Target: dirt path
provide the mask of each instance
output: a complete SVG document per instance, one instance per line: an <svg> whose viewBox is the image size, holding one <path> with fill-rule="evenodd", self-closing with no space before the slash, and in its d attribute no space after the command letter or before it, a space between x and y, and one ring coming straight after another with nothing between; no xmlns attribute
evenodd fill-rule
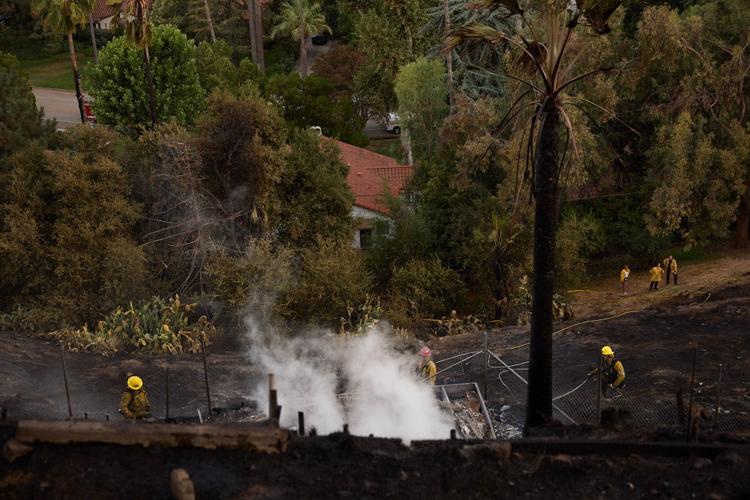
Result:
<svg viewBox="0 0 750 500"><path fill-rule="evenodd" d="M732 254L716 260L679 266L679 285L660 283L659 291L649 291L650 276L647 270L633 271L629 282L627 295L623 295L619 287L619 269L613 270L612 280L598 281L582 289L567 291L577 319L609 316L631 310L640 310L675 301L683 301L687 298L697 300L701 297L711 299L708 295L738 283L744 283L750 275L750 252Z"/></svg>

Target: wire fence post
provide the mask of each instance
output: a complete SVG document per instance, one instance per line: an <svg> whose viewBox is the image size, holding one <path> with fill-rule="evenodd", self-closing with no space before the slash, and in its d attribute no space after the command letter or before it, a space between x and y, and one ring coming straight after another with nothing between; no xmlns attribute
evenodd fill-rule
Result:
<svg viewBox="0 0 750 500"><path fill-rule="evenodd" d="M716 398L714 420L714 428L718 428L718 420L720 405L720 399L722 379L723 369L723 365L719 362L719 374L718 378Z"/></svg>
<svg viewBox="0 0 750 500"><path fill-rule="evenodd" d="M692 365L691 374L690 391L689 398L688 415L687 438L687 442L690 442L692 438L691 432L693 425L693 401L694 389L695 377L696 361L697 349L695 346L692 351Z"/></svg>
<svg viewBox="0 0 750 500"><path fill-rule="evenodd" d="M170 397L169 384L169 368L167 365L165 373L165 420L169 420L170 416L169 411L170 406L170 402L169 397Z"/></svg>
<svg viewBox="0 0 750 500"><path fill-rule="evenodd" d="M60 352L62 368L64 380L65 391L67 404L68 414L69 418L73 417L70 397L66 366L65 361L64 351L64 347L61 343L61 350Z"/></svg>
<svg viewBox="0 0 750 500"><path fill-rule="evenodd" d="M488 368L489 360L488 337L488 333L484 332L483 346L484 354L484 374L483 394L485 401L488 396Z"/></svg>
<svg viewBox="0 0 750 500"><path fill-rule="evenodd" d="M598 364L597 377L596 392L597 396L596 401L596 417L595 422L598 427L601 423L601 410L602 388L602 376L603 362L601 354L598 358Z"/></svg>
<svg viewBox="0 0 750 500"><path fill-rule="evenodd" d="M208 416L212 415L212 406L211 402L209 380L208 376L207 363L207 358L205 342L203 335L201 335L200 340L202 351L204 371L204 375L206 392L208 408Z"/></svg>

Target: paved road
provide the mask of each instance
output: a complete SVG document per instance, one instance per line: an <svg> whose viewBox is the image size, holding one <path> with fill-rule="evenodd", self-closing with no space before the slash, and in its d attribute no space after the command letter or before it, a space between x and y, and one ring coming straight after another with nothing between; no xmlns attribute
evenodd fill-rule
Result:
<svg viewBox="0 0 750 500"><path fill-rule="evenodd" d="M80 124L80 116L75 93L71 91L37 87L32 89L36 98L37 106L43 109L46 118L56 118L58 128L68 128Z"/></svg>

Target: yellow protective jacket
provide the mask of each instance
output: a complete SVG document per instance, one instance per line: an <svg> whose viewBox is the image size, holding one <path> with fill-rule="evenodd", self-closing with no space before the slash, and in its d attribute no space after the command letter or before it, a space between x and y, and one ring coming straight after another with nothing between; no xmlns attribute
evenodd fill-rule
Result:
<svg viewBox="0 0 750 500"><path fill-rule="evenodd" d="M620 273L620 280L622 284L627 278L629 278L630 271L623 268Z"/></svg>
<svg viewBox="0 0 750 500"><path fill-rule="evenodd" d="M625 372L624 367L619 360L614 360L613 363L603 368L603 374L604 382L610 384L615 388L619 386L624 382L625 378Z"/></svg>
<svg viewBox="0 0 750 500"><path fill-rule="evenodd" d="M430 384L435 385L436 381L436 377L437 369L436 364L431 360L421 361L419 367L419 371L421 378L428 379Z"/></svg>
<svg viewBox="0 0 750 500"><path fill-rule="evenodd" d="M659 266L654 266L650 271L650 280L653 282L657 282L661 280L662 270Z"/></svg>
<svg viewBox="0 0 750 500"><path fill-rule="evenodd" d="M124 417L134 419L146 418L150 416L150 405L146 391L144 390L135 391L128 389L123 392L119 407L120 412Z"/></svg>
<svg viewBox="0 0 750 500"><path fill-rule="evenodd" d="M677 272L677 262L674 258L671 263L671 270L672 274L676 274Z"/></svg>

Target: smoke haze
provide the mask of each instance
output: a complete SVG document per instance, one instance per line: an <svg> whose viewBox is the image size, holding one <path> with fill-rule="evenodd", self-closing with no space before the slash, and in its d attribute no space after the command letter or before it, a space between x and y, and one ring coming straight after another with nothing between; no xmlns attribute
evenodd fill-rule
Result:
<svg viewBox="0 0 750 500"><path fill-rule="evenodd" d="M430 385L418 379L415 370L417 357L401 353L396 350L386 330L380 327L372 329L363 335L346 337L315 332L293 338L280 336L266 330L253 320L247 320L247 330L250 343L248 354L249 361L265 372L274 374L279 403L282 407L281 426L297 427L297 411L304 411L307 429L315 427L320 435L340 431L346 422L351 433L359 435L373 434L379 437L397 437L408 441L418 439L446 439L453 427L452 418L441 409ZM254 388L254 397L264 408L267 404L268 385L265 381Z"/></svg>

